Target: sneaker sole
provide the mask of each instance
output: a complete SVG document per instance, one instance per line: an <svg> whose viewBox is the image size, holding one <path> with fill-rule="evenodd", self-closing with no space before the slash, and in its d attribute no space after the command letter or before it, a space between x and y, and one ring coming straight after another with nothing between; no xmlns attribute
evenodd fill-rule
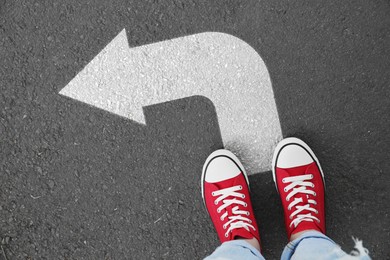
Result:
<svg viewBox="0 0 390 260"><path fill-rule="evenodd" d="M244 175L247 184L249 189L249 182L247 174L245 170L245 169L240 161L233 153L228 150L224 149L219 149L210 154L206 160L203 166L201 180L201 190L203 202L205 206L204 193L204 181L206 170L210 162L214 159L218 157L226 157L230 159L234 162Z"/></svg>
<svg viewBox="0 0 390 260"><path fill-rule="evenodd" d="M273 156L272 162L272 166L273 180L274 181L277 192L279 193L276 180L276 174L275 170L276 166L276 162L278 158L280 152L285 146L289 145L294 144L298 145L308 152L312 158L316 163L319 169L320 170L324 185L324 190L325 188L325 181L323 172L320 164L318 159L315 155L313 151L311 149L305 142L300 139L293 137L288 137L290 138L286 138L279 142L275 149Z"/></svg>

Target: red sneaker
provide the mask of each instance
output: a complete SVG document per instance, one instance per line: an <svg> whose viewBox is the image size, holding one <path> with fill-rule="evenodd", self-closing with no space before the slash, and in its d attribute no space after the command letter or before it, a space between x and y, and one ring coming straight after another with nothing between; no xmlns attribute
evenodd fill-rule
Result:
<svg viewBox="0 0 390 260"><path fill-rule="evenodd" d="M277 189L281 198L284 211L286 229L289 240L292 234L306 230L316 230L325 234L325 216L324 199L325 183L322 170L318 160L308 145L298 138L286 138L279 143L276 148L274 153L272 165L273 171L273 178Z"/></svg>
<svg viewBox="0 0 390 260"><path fill-rule="evenodd" d="M203 167L201 184L203 201L215 227L221 243L239 238L250 239L254 237L260 242L259 234L249 194L249 182L243 166L235 155L229 151L221 149L214 152L208 157Z"/></svg>

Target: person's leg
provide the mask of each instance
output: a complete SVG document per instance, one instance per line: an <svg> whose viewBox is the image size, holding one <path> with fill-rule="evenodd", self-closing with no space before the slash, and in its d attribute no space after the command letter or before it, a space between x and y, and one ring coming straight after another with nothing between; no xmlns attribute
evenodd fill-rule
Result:
<svg viewBox="0 0 390 260"><path fill-rule="evenodd" d="M330 259L328 260L338 259L351 260L356 259L367 260L371 259L368 254L368 252L363 246L362 242L354 238L355 244L355 250L351 252L351 256L345 252L332 240L328 237L321 233L316 231L309 231L304 233L300 236L290 242L285 248L282 255L281 259L294 259L298 260L305 259L324 259L322 260Z"/></svg>
<svg viewBox="0 0 390 260"><path fill-rule="evenodd" d="M214 152L208 157L203 167L201 183L203 201L216 230L222 245L215 250L213 254L206 258L207 260L216 259L264 259L260 252L260 238L256 221L254 215L249 193L249 184L247 176L241 163L236 156L229 151L221 149Z"/></svg>
<svg viewBox="0 0 390 260"><path fill-rule="evenodd" d="M286 138L279 143L275 150L272 163L273 177L277 189L281 199L284 212L287 234L290 242L285 248L282 255L282 259L370 259L367 250L363 248L361 241L357 241L356 246L357 258L353 258L340 249L338 245L325 235L325 212L324 201L325 195L324 176L319 162L314 153L306 143L299 139L295 138Z"/></svg>
<svg viewBox="0 0 390 260"><path fill-rule="evenodd" d="M205 260L231 260L236 259L257 260L264 260L264 259L259 250L248 243L244 240L238 239L222 243L211 255L205 258Z"/></svg>

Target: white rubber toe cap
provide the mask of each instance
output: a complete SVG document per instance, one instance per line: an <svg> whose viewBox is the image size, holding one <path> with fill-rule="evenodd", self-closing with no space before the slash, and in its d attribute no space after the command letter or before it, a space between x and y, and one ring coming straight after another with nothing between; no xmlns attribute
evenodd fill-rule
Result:
<svg viewBox="0 0 390 260"><path fill-rule="evenodd" d="M241 163L235 155L229 151L224 149L220 149L212 153L207 159L204 166L203 172L204 176L204 180L209 183L214 183L230 179L237 176L242 172L243 172L246 178L246 174Z"/></svg>
<svg viewBox="0 0 390 260"><path fill-rule="evenodd" d="M240 170L234 162L230 159L226 157L221 156L215 158L209 163L205 177L205 181L211 183L219 182L225 180L235 177L239 175L241 171Z"/></svg>
<svg viewBox="0 0 390 260"><path fill-rule="evenodd" d="M279 168L289 168L301 166L309 164L313 162L314 160L309 151L306 147L307 145L300 140L295 138L288 138L285 142L278 146L279 152L278 150L275 166Z"/></svg>

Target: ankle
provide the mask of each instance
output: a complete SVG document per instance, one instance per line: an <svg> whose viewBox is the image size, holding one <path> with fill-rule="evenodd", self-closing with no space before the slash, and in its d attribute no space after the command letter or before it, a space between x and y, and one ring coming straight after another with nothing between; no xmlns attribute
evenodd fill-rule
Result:
<svg viewBox="0 0 390 260"><path fill-rule="evenodd" d="M260 252L261 252L260 245L259 241L254 237L252 239L238 238L236 239L238 240L242 240L248 243L255 248Z"/></svg>
<svg viewBox="0 0 390 260"><path fill-rule="evenodd" d="M313 229L309 229L307 230L306 230L298 232L292 234L290 238L290 241L292 241L301 237L306 233L311 231L320 232L317 230Z"/></svg>

